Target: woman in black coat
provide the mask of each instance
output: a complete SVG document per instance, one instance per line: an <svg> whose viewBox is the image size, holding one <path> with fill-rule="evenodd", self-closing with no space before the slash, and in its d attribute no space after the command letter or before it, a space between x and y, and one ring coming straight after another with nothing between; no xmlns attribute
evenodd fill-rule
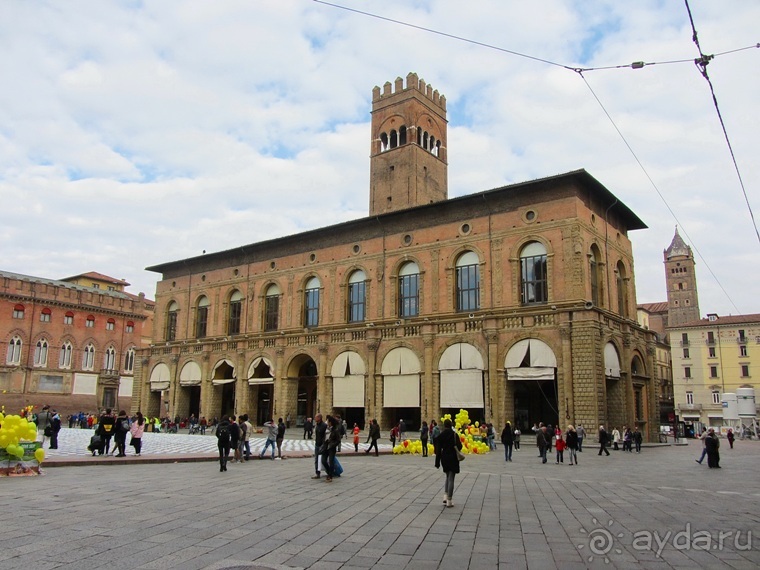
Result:
<svg viewBox="0 0 760 570"><path fill-rule="evenodd" d="M459 437L452 428L452 424L450 419L444 420L444 428L438 436L433 442L436 455L435 465L437 469L442 466L446 475L444 501L447 507L453 507L453 498L455 475L460 472L457 450L462 450L462 444Z"/></svg>
<svg viewBox="0 0 760 570"><path fill-rule="evenodd" d="M511 424L510 422L506 422L504 429L501 434L501 441L504 446L505 450L505 459L508 463L512 461L512 454L514 439L514 435Z"/></svg>
<svg viewBox="0 0 760 570"><path fill-rule="evenodd" d="M707 436L704 441L706 450L708 466L710 468L720 468L719 462L720 460L719 448L720 444L719 440L716 435L713 428L710 428Z"/></svg>

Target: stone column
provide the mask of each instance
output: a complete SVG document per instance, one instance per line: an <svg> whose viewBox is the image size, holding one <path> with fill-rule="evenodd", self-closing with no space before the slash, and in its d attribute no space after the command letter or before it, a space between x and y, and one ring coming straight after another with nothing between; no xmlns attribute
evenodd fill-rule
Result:
<svg viewBox="0 0 760 570"><path fill-rule="evenodd" d="M377 418L377 413L378 404L377 395L375 391L376 382L375 381L377 365L377 351L379 347L379 339L375 338L368 338L367 344L368 352L368 356L365 393L366 408L365 409L365 430L369 422L373 418Z"/></svg>
<svg viewBox="0 0 760 570"><path fill-rule="evenodd" d="M428 421L431 411L431 404L433 404L434 393L433 376L433 350L435 337L432 332L427 331L423 333L424 356L422 384L421 420Z"/></svg>
<svg viewBox="0 0 760 570"><path fill-rule="evenodd" d="M325 416L332 411L332 392L331 387L328 387L327 376L327 357L328 347L327 343L323 342L319 344L318 370L317 392L318 398L318 408L317 413L321 413Z"/></svg>

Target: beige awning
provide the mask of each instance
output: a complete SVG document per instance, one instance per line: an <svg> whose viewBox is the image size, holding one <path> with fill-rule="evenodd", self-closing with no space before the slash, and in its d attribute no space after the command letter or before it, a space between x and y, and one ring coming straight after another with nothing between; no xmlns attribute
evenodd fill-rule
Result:
<svg viewBox="0 0 760 570"><path fill-rule="evenodd" d="M604 356L605 376L612 378L621 378L621 369L620 362L617 350L614 344L609 342L605 345L604 352Z"/></svg>
<svg viewBox="0 0 760 570"><path fill-rule="evenodd" d="M419 374L407 374L405 375L392 375L383 377L384 386L383 403L384 407L420 407L420 379Z"/></svg>
<svg viewBox="0 0 760 570"><path fill-rule="evenodd" d="M556 357L550 347L542 341L537 339L523 339L514 344L510 349L505 359L505 367L508 380L553 380L555 376L555 369L557 365Z"/></svg>
<svg viewBox="0 0 760 570"><path fill-rule="evenodd" d="M224 378L222 379L213 379L212 382L213 385L220 385L232 383L236 381L236 379L234 378Z"/></svg>
<svg viewBox="0 0 760 570"><path fill-rule="evenodd" d="M336 407L364 407L364 387L365 381L363 375L349 375L347 376L337 377L333 378L333 405Z"/></svg>
<svg viewBox="0 0 760 570"><path fill-rule="evenodd" d="M170 371L168 366L164 363L158 363L151 372L150 381L150 388L151 392L160 392L168 389L170 384Z"/></svg>
<svg viewBox="0 0 760 570"><path fill-rule="evenodd" d="M190 361L185 364L182 369L180 375L180 385L185 386L189 386L200 385L201 381L201 371L200 367L196 362Z"/></svg>
<svg viewBox="0 0 760 570"><path fill-rule="evenodd" d="M440 370L440 404L441 408L484 408L483 378L481 370Z"/></svg>
<svg viewBox="0 0 760 570"><path fill-rule="evenodd" d="M273 384L274 382L274 378L268 377L264 377L260 378L249 378L248 380L248 384L250 385L254 385Z"/></svg>
<svg viewBox="0 0 760 570"><path fill-rule="evenodd" d="M168 380L167 382L151 382L150 385L150 391L153 392L162 392L169 389L170 382L169 384Z"/></svg>

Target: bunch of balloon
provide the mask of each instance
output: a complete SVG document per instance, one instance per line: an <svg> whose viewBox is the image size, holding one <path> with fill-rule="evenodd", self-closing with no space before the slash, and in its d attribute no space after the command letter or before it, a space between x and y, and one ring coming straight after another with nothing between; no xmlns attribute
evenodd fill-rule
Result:
<svg viewBox="0 0 760 570"><path fill-rule="evenodd" d="M35 442L37 437L37 429L35 424L17 415L5 415L0 412L0 466L0 475L30 475L39 474L39 466L44 459L44 451L40 448L35 449L33 445L20 445L21 441ZM24 461L25 453L34 449L33 457L38 465L30 465Z"/></svg>

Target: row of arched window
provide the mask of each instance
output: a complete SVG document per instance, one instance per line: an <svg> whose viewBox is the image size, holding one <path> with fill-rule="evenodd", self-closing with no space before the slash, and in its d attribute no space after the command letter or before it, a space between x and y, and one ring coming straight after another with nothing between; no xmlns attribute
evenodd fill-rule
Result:
<svg viewBox="0 0 760 570"><path fill-rule="evenodd" d="M541 304L549 301L547 250L543 242L533 241L523 246L519 253L520 271L519 285L520 303L524 305ZM468 313L481 310L480 260L477 253L471 250L458 255L455 264L455 311ZM407 261L399 267L397 275L396 314L399 318L412 318L420 315L420 268L415 261ZM368 278L364 270L358 268L349 275L345 297L346 319L347 323L361 323L367 319L367 290ZM312 276L306 281L303 291L301 323L304 328L314 328L320 326L320 320L323 286L318 276ZM274 331L280 328L280 303L283 293L277 284L271 284L264 290L262 325L264 331ZM595 306L604 306L605 273L599 250L594 244L589 255L590 265L591 299ZM193 307L192 328L188 335L197 338L207 337L211 304L207 295L200 295ZM244 295L235 289L229 297L224 334L231 336L241 333ZM622 316L628 316L628 293L627 276L623 262L619 261L615 269L619 311ZM177 301L170 301L166 310L165 340L172 341L177 339L178 316L180 308Z"/></svg>
<svg viewBox="0 0 760 570"><path fill-rule="evenodd" d="M23 304L16 304L13 309L12 316L15 319L25 319L26 309ZM48 307L43 307L40 312L40 322L51 322L53 311ZM62 322L66 325L73 325L75 320L75 313L69 310L64 313ZM94 315L87 315L84 325L88 328L94 328L96 325L96 319ZM107 318L105 325L105 329L111 331L115 330L116 319L112 318ZM134 332L134 321L127 321L125 325L125 332L129 333Z"/></svg>
<svg viewBox="0 0 760 570"><path fill-rule="evenodd" d="M14 336L9 341L6 354L6 365L20 365L23 345L22 339L18 336ZM50 347L48 340L43 338L36 343L34 350L33 365L37 367L47 367ZM71 369L74 351L72 344L66 340L60 346L58 362L58 369ZM82 351L81 369L87 371L94 370L95 356L95 346L89 342ZM116 349L110 344L104 352L102 368L106 370L116 370ZM125 353L123 371L130 373L134 370L135 347L129 347Z"/></svg>
<svg viewBox="0 0 760 570"><path fill-rule="evenodd" d="M397 130L393 129L388 133L384 132L380 134L380 151L384 152L407 144L407 126L402 126ZM433 135L420 128L416 128L417 136L416 144L422 148L428 151L435 156L440 156L441 141L436 139Z"/></svg>

